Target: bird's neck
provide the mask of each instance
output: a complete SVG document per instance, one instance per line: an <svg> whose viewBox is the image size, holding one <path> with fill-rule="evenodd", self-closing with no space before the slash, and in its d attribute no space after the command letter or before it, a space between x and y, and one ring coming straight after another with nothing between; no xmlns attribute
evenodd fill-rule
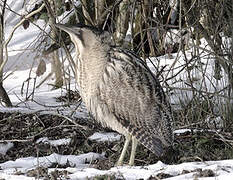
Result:
<svg viewBox="0 0 233 180"><path fill-rule="evenodd" d="M94 47L90 49L87 49L81 53L80 52L78 74L79 77L77 77L78 79L79 85L83 93L93 94L95 93L97 84L95 83L97 82L101 79L104 71L104 69L107 63L108 58L108 54L106 50L102 48L98 47Z"/></svg>
<svg viewBox="0 0 233 180"><path fill-rule="evenodd" d="M81 55L80 59L85 67L87 71L92 70L94 70L90 73L92 74L101 70L104 65L105 67L107 60L107 52L105 50L99 49L93 49L93 48L89 50L85 52L86 53Z"/></svg>

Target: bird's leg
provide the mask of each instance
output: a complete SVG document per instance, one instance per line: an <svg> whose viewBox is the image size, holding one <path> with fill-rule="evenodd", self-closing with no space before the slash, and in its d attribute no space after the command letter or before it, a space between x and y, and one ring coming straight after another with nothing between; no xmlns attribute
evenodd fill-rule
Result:
<svg viewBox="0 0 233 180"><path fill-rule="evenodd" d="M126 138L123 149L121 153L120 157L117 163L117 166L122 166L123 164L124 157L126 153L129 143L132 137L130 136L132 135L128 135L124 138Z"/></svg>
<svg viewBox="0 0 233 180"><path fill-rule="evenodd" d="M132 166L134 165L135 156L136 152L137 145L138 143L137 139L133 136L132 137L132 146L130 158L129 165Z"/></svg>

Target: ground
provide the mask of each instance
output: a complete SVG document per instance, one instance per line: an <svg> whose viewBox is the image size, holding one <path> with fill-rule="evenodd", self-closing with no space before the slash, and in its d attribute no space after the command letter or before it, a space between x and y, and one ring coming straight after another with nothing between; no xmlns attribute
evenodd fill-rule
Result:
<svg viewBox="0 0 233 180"><path fill-rule="evenodd" d="M101 170L108 170L113 168L119 156L124 143L124 136L115 141L104 141L92 140L90 137L97 132L112 133L111 129L104 128L99 124L90 116L83 118L74 118L71 120L54 113L47 114L39 112L33 113L5 112L0 112L0 125L1 133L0 135L1 143L6 143L8 139L14 145L4 154L0 154L0 167L2 162L13 161L26 157L45 157L52 154L67 155L76 155L85 154L91 152L104 155L87 163L89 167ZM175 131L175 141L174 150L163 157L158 158L141 145L138 148L136 156L135 165L144 167L161 161L164 163L173 165L188 162L203 162L216 160L229 159L233 159L233 150L232 148L233 136L232 132L211 131L203 128L201 129L193 129L179 130ZM68 161L64 165L57 162L52 163L48 166L44 167L38 167L26 172L27 176L48 178L54 176L59 177L64 176L64 172L69 173L66 171L62 172L58 171L49 172L48 169L55 168L64 168L76 167ZM218 174L212 170L198 168L193 170L184 170L177 175L187 174L195 172L197 177L214 177ZM162 179L176 176L162 172L156 175L156 177ZM104 179L112 178L116 175L109 174L98 177ZM56 101L67 101L66 95L57 98ZM126 159L129 159L129 152L128 150ZM61 143L55 142L55 140L61 141ZM127 164L127 160L124 162Z"/></svg>

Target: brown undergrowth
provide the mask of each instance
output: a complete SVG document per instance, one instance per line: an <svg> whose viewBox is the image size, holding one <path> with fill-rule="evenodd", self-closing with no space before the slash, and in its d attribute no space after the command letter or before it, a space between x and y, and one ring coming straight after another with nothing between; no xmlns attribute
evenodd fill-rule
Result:
<svg viewBox="0 0 233 180"><path fill-rule="evenodd" d="M37 157L46 156L55 153L66 155L77 155L88 152L105 153L105 159L92 161L92 166L99 169L108 169L114 166L119 156L124 143L124 138L122 137L120 141L112 142L97 142L87 139L95 132L102 132L111 131L110 129L104 128L97 123L90 117L85 119L79 118L73 119L76 125L62 116L57 115L36 113L30 114L13 113L5 112L0 112L0 127L1 131L0 136L0 143L11 142L15 145L11 149L7 151L6 155L0 155L0 163L10 160L15 160L18 158L32 156ZM190 161L202 161L228 159L233 158L233 132L216 131L212 131L209 129L200 129L192 127L191 131L180 134L175 134L175 142L174 149L164 157L158 159L154 154L150 153L147 149L140 145L137 150L135 162L136 165L146 165L155 163L159 160L163 161L164 163L173 164ZM69 145L61 145L55 147L51 145L42 143L36 143L37 140L42 137L46 137L51 140L66 138L72 139ZM130 148L126 155L125 164L128 161L130 153ZM60 99L66 99L65 96ZM60 165L52 165L57 167Z"/></svg>

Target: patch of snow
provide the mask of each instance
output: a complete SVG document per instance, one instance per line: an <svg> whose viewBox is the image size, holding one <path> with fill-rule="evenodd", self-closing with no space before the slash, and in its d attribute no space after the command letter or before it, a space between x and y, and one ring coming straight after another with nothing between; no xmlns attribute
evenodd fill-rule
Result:
<svg viewBox="0 0 233 180"><path fill-rule="evenodd" d="M109 175L110 173L108 171L104 170L100 170L92 168L84 168L86 169L78 170L74 173L68 176L70 179L75 180L75 179L84 180L95 177L96 176L105 175Z"/></svg>
<svg viewBox="0 0 233 180"><path fill-rule="evenodd" d="M0 163L0 167L4 172L7 171L15 172L15 169L20 170L23 172L24 172L28 169L35 168L40 166L47 167L51 166L53 163L57 163L61 165L64 165L68 163L72 167L79 167L80 164L83 165L87 163L89 163L97 159L100 159L104 157L100 154L96 153L89 152L91 153L82 154L77 156L75 155L61 155L54 153L48 156L40 157L29 157L16 159L15 161L9 161L2 163Z"/></svg>
<svg viewBox="0 0 233 180"><path fill-rule="evenodd" d="M93 156L94 153L89 153L82 156L69 156L54 154L45 157L41 159L32 157L19 159L13 162L10 161L3 163L5 165L0 164L0 167L4 170L0 170L0 177L16 178L17 176L13 174L17 171L23 172L27 172L29 169L38 167L38 163L42 166L42 159L45 167L52 163L64 164L68 163L75 167L61 168L49 168L48 171L50 173L55 170L61 171L65 171L69 172L67 176L72 180L79 179L83 179L94 178L95 176L106 175L111 175L117 177L115 178L130 180L139 179L143 179L156 178L160 174L167 174L173 177L165 179L172 180L192 180L196 178L206 180L226 180L231 178L233 174L233 160L212 161L200 162L193 162L183 163L175 165L168 165L163 163L159 160L156 164L145 166L123 166L111 168L110 170L100 170L93 168L87 166L89 165L84 166L84 162L89 162L94 159ZM214 175L213 177L198 177L198 173L205 170L209 170L213 171ZM98 153L95 158L102 157ZM24 177L21 174L20 178ZM24 176L26 180L28 177Z"/></svg>
<svg viewBox="0 0 233 180"><path fill-rule="evenodd" d="M71 143L71 138L66 138L55 140L49 140L48 137L41 137L43 138L39 138L36 142L36 143L40 143L49 144L52 146L69 145L70 141Z"/></svg>
<svg viewBox="0 0 233 180"><path fill-rule="evenodd" d="M36 178L32 177L27 177L23 175L11 175L3 173L0 172L0 178L4 179L5 180L36 180Z"/></svg>
<svg viewBox="0 0 233 180"><path fill-rule="evenodd" d="M205 48L207 50L205 51L201 49L200 56L198 59L193 58L193 51L191 50L186 51L185 54L181 53L174 53L172 58L168 58L166 55L161 57L151 58L147 60L147 63L152 72L158 72L158 68L157 70L156 67L165 67L163 72L160 78L171 79L167 81L168 85L172 90L171 94L169 95L171 103L174 108L179 108L183 105L188 104L193 97L197 97L200 95L200 99L201 101L201 96L213 94L214 95L213 102L216 105L214 109L215 112L219 112L219 109L223 108L223 105L229 100L227 92L228 80L227 74L223 70L221 73L222 79L217 81L214 77L215 72L213 67L214 67L215 60L214 56L207 52L209 49L211 50L207 44L208 43L201 38L201 48ZM186 67L184 68L185 66L191 68L188 72ZM196 89L195 91L190 87L194 87ZM231 101L233 102L232 98Z"/></svg>
<svg viewBox="0 0 233 180"><path fill-rule="evenodd" d="M177 135L182 134L183 134L187 132L191 132L191 129L177 129L179 130L174 130L173 133L175 134L179 134Z"/></svg>
<svg viewBox="0 0 233 180"><path fill-rule="evenodd" d="M110 142L119 141L121 137L121 135L117 133L113 132L105 133L96 132L87 139L89 139L93 141L102 142L106 142L106 141Z"/></svg>
<svg viewBox="0 0 233 180"><path fill-rule="evenodd" d="M223 179L221 176L229 178L233 175L233 160L224 160L222 161L216 161L198 162L194 162L184 163L176 165L167 165L159 161L155 164L147 166L124 166L111 168L110 170L99 170L92 168L77 169L73 169L67 168L66 170L71 173L69 176L70 179L85 179L92 178L96 176L105 175L112 175L120 179L132 180L139 179L147 179L155 177L161 173L172 175L170 176L174 176L166 179L173 180L182 180L186 179L193 180L197 175L199 170L212 170L216 176L212 177L198 177L198 179L209 179L207 180ZM184 175L183 173L184 171L190 171Z"/></svg>
<svg viewBox="0 0 233 180"><path fill-rule="evenodd" d="M5 155L8 150L14 146L14 144L10 142L6 142L8 143L0 143L0 154Z"/></svg>
<svg viewBox="0 0 233 180"><path fill-rule="evenodd" d="M215 117L207 116L205 120L205 121L207 124L209 128L214 129L220 129L224 127L224 122L223 118L219 116L217 117Z"/></svg>

